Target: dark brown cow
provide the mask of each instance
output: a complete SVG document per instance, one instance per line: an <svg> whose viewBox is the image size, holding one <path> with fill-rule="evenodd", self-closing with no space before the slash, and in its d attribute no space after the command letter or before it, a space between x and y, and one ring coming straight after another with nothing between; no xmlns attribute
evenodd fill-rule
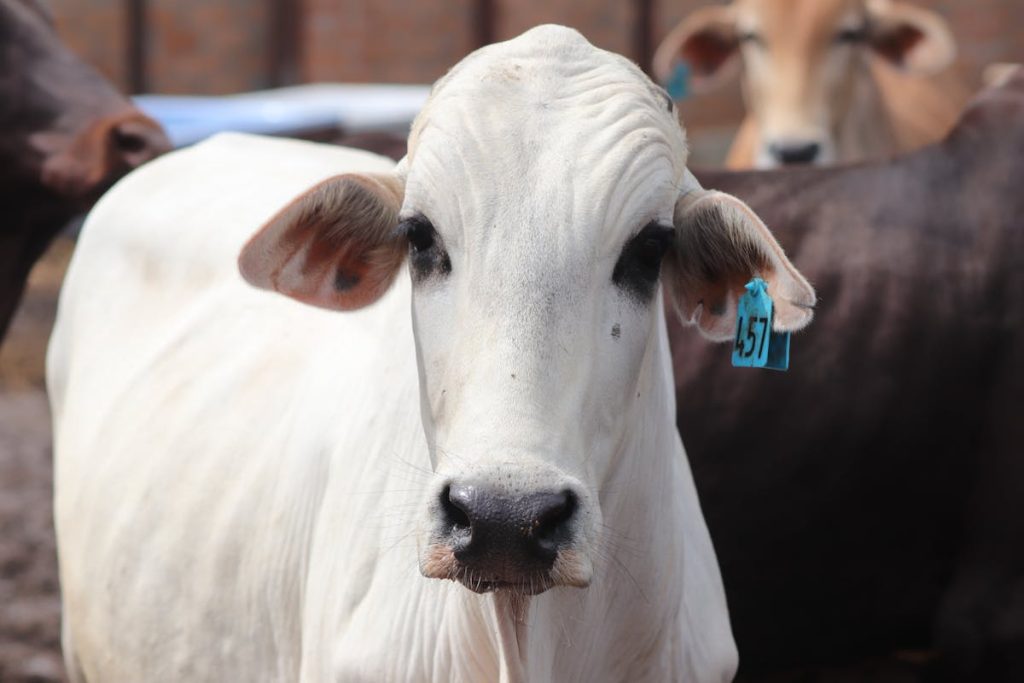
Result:
<svg viewBox="0 0 1024 683"><path fill-rule="evenodd" d="M936 681L1024 682L1024 71L1005 86L976 98L947 140L892 162L823 170L698 174L704 185L741 196L760 214L820 295L815 323L794 339L792 369L786 374L730 368L729 350L707 344L675 325L671 330L679 405L678 419L722 569L743 672L755 675L798 665L837 664L866 654L918 649L933 653L929 671Z"/></svg>
<svg viewBox="0 0 1024 683"><path fill-rule="evenodd" d="M0 235L0 341L23 290L29 270L59 229L75 214L87 208L115 179L170 147L160 127L137 110L106 81L59 42L49 18L38 3L30 1L0 0L0 193L4 215Z"/></svg>

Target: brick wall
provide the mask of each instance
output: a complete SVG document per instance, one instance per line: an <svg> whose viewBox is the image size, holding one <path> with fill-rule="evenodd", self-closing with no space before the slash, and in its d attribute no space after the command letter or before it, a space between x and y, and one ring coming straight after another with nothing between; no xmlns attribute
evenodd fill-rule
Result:
<svg viewBox="0 0 1024 683"><path fill-rule="evenodd" d="M474 48L471 0L427 0L416 2L405 0L306 0L300 30L303 38L299 52L302 80L314 81L428 83L437 79L454 63Z"/></svg>
<svg viewBox="0 0 1024 683"><path fill-rule="evenodd" d="M270 3L250 0L147 0L148 41L145 47L147 80L147 88L153 92L174 93L212 93L235 92L264 88L269 85L268 76L270 28Z"/></svg>
<svg viewBox="0 0 1024 683"><path fill-rule="evenodd" d="M301 81L326 81L427 83L436 79L452 64L476 46L478 36L474 18L476 0L294 0L301 9L298 45L292 45ZM144 0L147 7L145 58L148 90L160 92L225 93L267 87L275 81L271 58L275 0ZM599 46L634 57L638 1L632 0L493 0L493 37L501 41L537 24L552 22L574 26ZM919 4L941 11L950 21L961 48L956 68L976 85L983 65L995 61L1024 61L1024 0L917 0ZM123 88L128 88L125 0L51 0L59 30L70 45ZM683 114L690 128L731 126L740 119L743 107L736 84L683 105ZM712 0L653 0L652 40L654 45L691 10Z"/></svg>
<svg viewBox="0 0 1024 683"><path fill-rule="evenodd" d="M577 28L594 44L604 49L631 56L633 51L632 37L635 25L634 1L621 0L498 0L496 16L496 40L509 39L536 25L551 23L561 24Z"/></svg>
<svg viewBox="0 0 1024 683"><path fill-rule="evenodd" d="M50 0L50 7L54 16L58 32L70 48L100 70L104 75L123 89L128 84L128 72L125 57L127 50L125 35L126 19L123 0Z"/></svg>

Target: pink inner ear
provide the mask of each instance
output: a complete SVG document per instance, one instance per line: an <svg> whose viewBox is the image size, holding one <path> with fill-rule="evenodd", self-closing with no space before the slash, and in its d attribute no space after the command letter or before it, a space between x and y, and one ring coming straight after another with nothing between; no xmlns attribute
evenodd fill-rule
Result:
<svg viewBox="0 0 1024 683"><path fill-rule="evenodd" d="M392 234L396 223L400 196L380 178L351 174L328 179L296 199L275 216L251 239L240 255L239 266L244 278L254 286L274 290L306 303L336 310L353 310L374 302L384 293L393 280L404 257L406 242Z"/></svg>
<svg viewBox="0 0 1024 683"><path fill-rule="evenodd" d="M874 43L874 49L882 56L897 65L902 65L911 51L924 37L920 30L910 25L900 25L878 37Z"/></svg>
<svg viewBox="0 0 1024 683"><path fill-rule="evenodd" d="M689 200L677 212L676 220L679 232L671 263L670 292L677 312L684 321L696 323L705 335L714 340L724 341L732 337L738 298L743 294L745 285L754 277L760 277L766 281L775 306L775 329L796 331L810 322L815 297L813 290L791 264L774 238L757 216L741 201L722 192L703 192L698 198Z"/></svg>
<svg viewBox="0 0 1024 683"><path fill-rule="evenodd" d="M735 43L727 37L715 31L705 30L689 37L681 46L680 53L683 60L692 67L697 76L708 77L714 74L727 60L731 58L735 50Z"/></svg>

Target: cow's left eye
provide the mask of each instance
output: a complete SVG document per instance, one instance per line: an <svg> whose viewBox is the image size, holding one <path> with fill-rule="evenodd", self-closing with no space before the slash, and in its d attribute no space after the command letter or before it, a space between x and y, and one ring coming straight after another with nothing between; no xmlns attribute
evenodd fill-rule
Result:
<svg viewBox="0 0 1024 683"><path fill-rule="evenodd" d="M658 280L662 260L673 242L675 234L674 228L660 225L652 222L642 229L626 243L613 271L612 279L615 284L626 291L644 300L649 299Z"/></svg>

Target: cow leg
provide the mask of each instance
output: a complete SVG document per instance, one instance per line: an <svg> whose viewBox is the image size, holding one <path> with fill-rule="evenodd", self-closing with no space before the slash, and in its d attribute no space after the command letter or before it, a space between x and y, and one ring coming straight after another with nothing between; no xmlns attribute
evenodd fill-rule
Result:
<svg viewBox="0 0 1024 683"><path fill-rule="evenodd" d="M58 201L47 192L34 192L27 188L18 199L29 207L25 211L13 213L5 218L6 223L0 231L0 344L4 337L25 289L30 271L35 263L46 250L52 240L73 214L66 211L54 213L50 206ZM15 187L10 194L5 193L3 200L9 200L21 188Z"/></svg>

